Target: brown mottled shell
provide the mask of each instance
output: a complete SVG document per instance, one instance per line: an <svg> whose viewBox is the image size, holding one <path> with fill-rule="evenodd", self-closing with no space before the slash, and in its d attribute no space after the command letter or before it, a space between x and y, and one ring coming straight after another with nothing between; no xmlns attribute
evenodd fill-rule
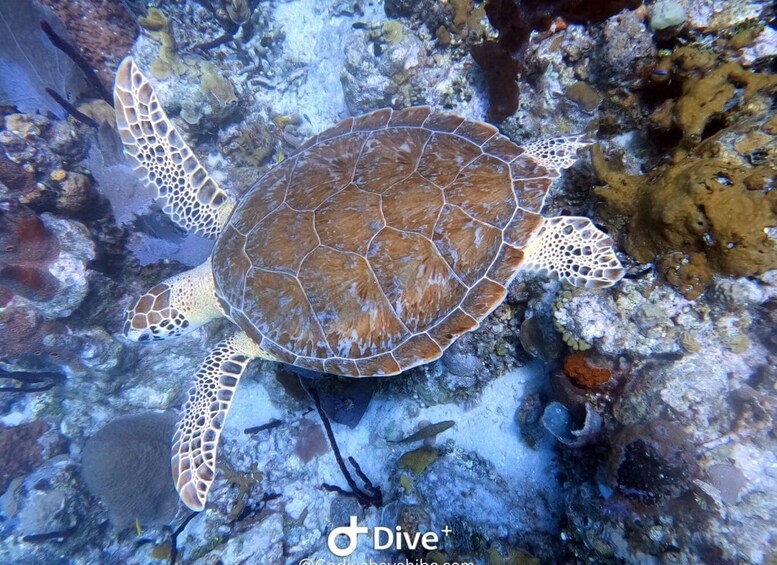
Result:
<svg viewBox="0 0 777 565"><path fill-rule="evenodd" d="M306 368L349 376L391 375L435 359L460 335L471 330L505 298L506 288L524 259L522 250L542 223L539 210L555 172L544 168L491 126L446 114L434 113L426 106L397 111L386 109L346 120L306 142L299 153L270 170L243 196L218 240L212 256L217 296L228 315L266 351L283 361Z"/></svg>

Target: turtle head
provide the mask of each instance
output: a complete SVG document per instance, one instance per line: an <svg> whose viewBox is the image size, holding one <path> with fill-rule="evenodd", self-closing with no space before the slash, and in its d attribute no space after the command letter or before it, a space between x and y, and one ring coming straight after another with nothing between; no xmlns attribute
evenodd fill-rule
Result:
<svg viewBox="0 0 777 565"><path fill-rule="evenodd" d="M216 299L210 260L199 266L172 277L155 286L142 296L127 313L123 330L125 335L133 341L142 342L158 341L180 336L191 332L210 320L224 315Z"/></svg>
<svg viewBox="0 0 777 565"><path fill-rule="evenodd" d="M195 329L183 313L172 305L173 287L166 281L154 287L141 297L127 313L123 330L125 335L133 341L140 342L158 341L182 335Z"/></svg>

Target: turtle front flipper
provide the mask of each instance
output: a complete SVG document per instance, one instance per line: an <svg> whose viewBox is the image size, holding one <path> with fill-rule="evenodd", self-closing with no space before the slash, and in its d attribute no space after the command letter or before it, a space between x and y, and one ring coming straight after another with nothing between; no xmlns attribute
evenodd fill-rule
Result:
<svg viewBox="0 0 777 565"><path fill-rule="evenodd" d="M525 255L522 269L552 275L577 287L590 288L602 288L611 286L621 279L625 272L612 247L613 242L608 235L598 229L588 218L559 216L545 219L538 231L524 250Z"/></svg>
<svg viewBox="0 0 777 565"><path fill-rule="evenodd" d="M207 501L207 497L215 476L217 449L220 435L238 383L250 361L258 357L267 357L247 335L241 332L224 340L214 347L198 369L194 385L189 390L181 418L177 424L173 439L171 463L173 480L181 499L187 507L195 511L202 511Z"/></svg>
<svg viewBox="0 0 777 565"><path fill-rule="evenodd" d="M590 146L594 141L584 134L579 134L538 140L523 147L527 154L547 169L552 177L558 177L560 170L570 168L578 159L578 153L580 149Z"/></svg>
<svg viewBox="0 0 777 565"><path fill-rule="evenodd" d="M166 115L151 85L129 56L121 64L116 75L114 94L117 127L123 143L125 153L144 176L146 181L156 188L158 197L163 200L163 209L176 224L201 236L215 238L222 230L235 204L208 174Z"/></svg>

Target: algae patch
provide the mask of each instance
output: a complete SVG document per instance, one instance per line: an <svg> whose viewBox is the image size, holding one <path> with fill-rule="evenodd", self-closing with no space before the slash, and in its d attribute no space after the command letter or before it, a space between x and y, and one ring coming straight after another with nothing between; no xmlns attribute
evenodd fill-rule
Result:
<svg viewBox="0 0 777 565"><path fill-rule="evenodd" d="M438 452L432 447L425 446L405 453L399 458L398 467L411 470L415 475L419 475L425 471L427 467L433 463L438 457Z"/></svg>

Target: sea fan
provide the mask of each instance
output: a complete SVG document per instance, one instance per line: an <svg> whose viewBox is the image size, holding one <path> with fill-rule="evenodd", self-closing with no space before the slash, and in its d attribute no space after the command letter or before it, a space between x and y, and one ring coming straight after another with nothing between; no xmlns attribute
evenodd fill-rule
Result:
<svg viewBox="0 0 777 565"><path fill-rule="evenodd" d="M71 101L75 100L88 88L80 70L68 57L51 43L40 27L40 22L46 20L58 35L67 38L67 33L57 19L46 9L29 0L0 0L0 104L12 106L25 113L50 112L62 118L66 116L65 110L46 93L45 89L50 88Z"/></svg>

